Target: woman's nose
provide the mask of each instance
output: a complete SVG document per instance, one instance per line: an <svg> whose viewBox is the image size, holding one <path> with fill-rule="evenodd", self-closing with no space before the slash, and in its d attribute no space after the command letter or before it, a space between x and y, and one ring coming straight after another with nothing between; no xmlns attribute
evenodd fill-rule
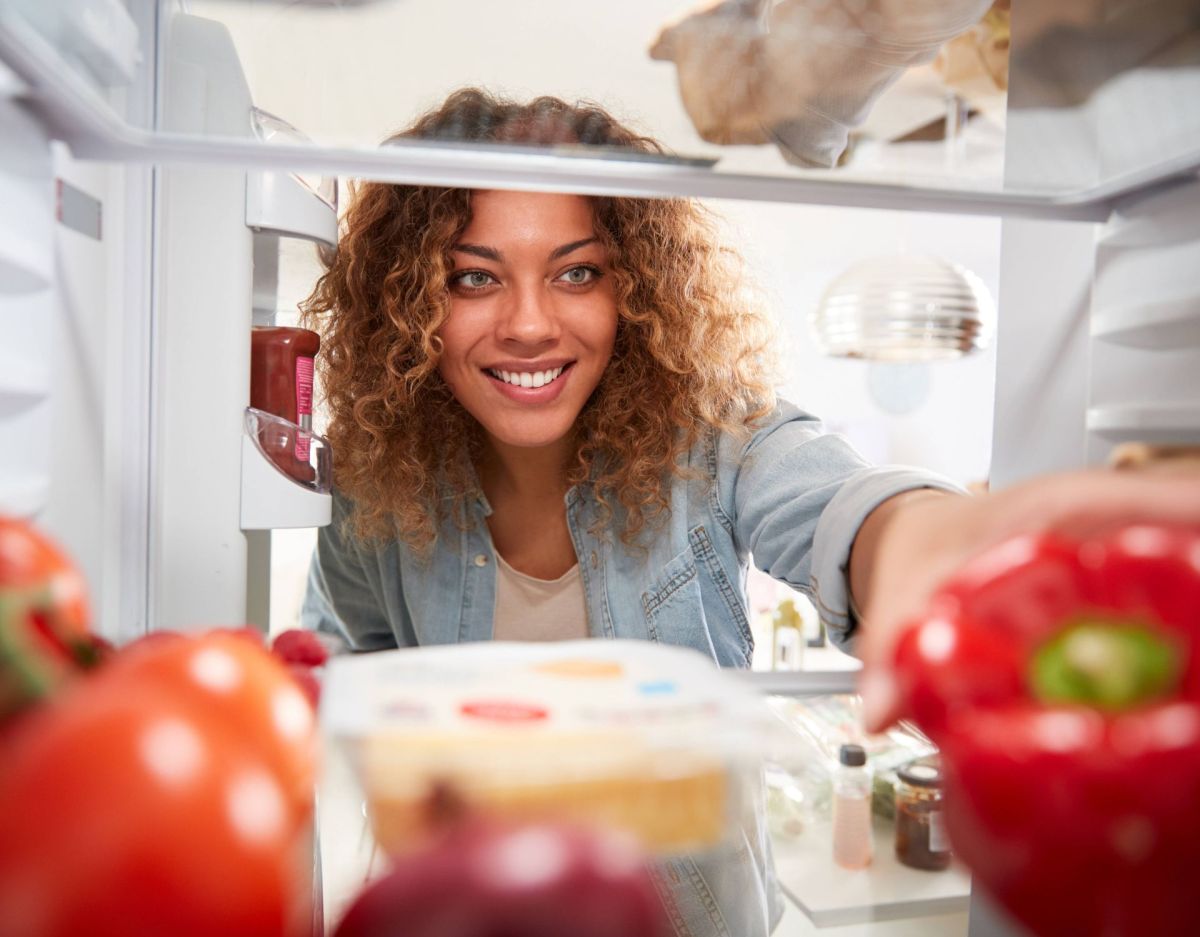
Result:
<svg viewBox="0 0 1200 937"><path fill-rule="evenodd" d="M522 285L516 288L499 324L502 339L528 344L541 344L558 337L559 327L553 300L542 282Z"/></svg>

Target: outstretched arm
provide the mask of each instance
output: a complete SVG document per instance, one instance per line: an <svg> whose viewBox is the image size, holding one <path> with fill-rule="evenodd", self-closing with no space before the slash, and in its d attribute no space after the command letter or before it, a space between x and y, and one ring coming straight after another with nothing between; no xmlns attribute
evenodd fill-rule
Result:
<svg viewBox="0 0 1200 937"><path fill-rule="evenodd" d="M890 662L892 650L900 633L922 609L935 589L967 560L988 547L1019 534L1051 531L1078 538L1130 523L1163 523L1200 525L1200 473L1186 470L1150 474L1092 470L1043 476L990 495L960 496L929 490L905 492L880 504L860 526L851 554L850 583L856 606L863 611L856 650L865 665L860 685L868 730L879 730L897 717L897 700Z"/></svg>

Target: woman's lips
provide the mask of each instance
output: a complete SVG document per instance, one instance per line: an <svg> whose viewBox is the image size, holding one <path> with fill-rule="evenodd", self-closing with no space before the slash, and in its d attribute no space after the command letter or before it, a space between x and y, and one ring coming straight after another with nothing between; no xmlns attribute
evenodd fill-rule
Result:
<svg viewBox="0 0 1200 937"><path fill-rule="evenodd" d="M557 378L541 387L533 387L527 388L511 384L496 377L487 370L482 370L485 376L499 392L509 399L522 404L545 404L553 401L561 394L574 366L574 361L564 367L563 371Z"/></svg>

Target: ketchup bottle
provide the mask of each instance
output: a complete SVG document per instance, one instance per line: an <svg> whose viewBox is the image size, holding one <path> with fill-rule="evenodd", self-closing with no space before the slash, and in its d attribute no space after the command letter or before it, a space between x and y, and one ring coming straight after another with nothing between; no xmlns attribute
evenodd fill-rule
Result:
<svg viewBox="0 0 1200 937"><path fill-rule="evenodd" d="M299 428L288 433L272 432L260 436L260 443L271 460L285 473L304 484L315 480L315 470L308 461L311 441L314 359L320 348L320 336L313 331L294 327L268 326L251 328L251 375L250 406L283 418Z"/></svg>

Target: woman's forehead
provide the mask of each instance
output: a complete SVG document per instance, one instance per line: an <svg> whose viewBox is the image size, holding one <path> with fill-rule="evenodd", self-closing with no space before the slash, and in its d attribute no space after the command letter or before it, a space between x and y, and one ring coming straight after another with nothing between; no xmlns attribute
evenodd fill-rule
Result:
<svg viewBox="0 0 1200 937"><path fill-rule="evenodd" d="M553 239L574 235L582 237L591 234L594 224L594 214L591 200L584 196L571 194L510 191L504 190L477 190L471 194L471 220L463 234L464 239L470 240L482 236L495 238L531 239L543 236Z"/></svg>

